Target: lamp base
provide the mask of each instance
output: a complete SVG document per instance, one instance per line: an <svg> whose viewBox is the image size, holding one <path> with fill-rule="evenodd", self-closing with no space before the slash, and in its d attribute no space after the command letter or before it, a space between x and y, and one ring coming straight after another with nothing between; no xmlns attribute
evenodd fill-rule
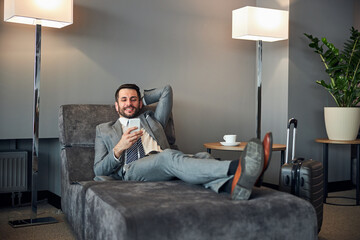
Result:
<svg viewBox="0 0 360 240"><path fill-rule="evenodd" d="M31 226L47 224L59 223L58 222L55 218L51 217L44 217L42 218L27 219L19 220L9 221L9 224L14 228L24 227Z"/></svg>

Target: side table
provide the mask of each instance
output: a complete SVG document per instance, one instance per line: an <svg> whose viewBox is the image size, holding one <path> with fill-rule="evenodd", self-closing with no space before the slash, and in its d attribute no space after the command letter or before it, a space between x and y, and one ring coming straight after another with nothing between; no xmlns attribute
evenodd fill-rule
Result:
<svg viewBox="0 0 360 240"><path fill-rule="evenodd" d="M359 166L360 158L359 153L360 155L360 139L358 139L351 141L332 140L326 139L322 139L318 138L320 139L315 139L315 142L324 144L323 145L323 155L324 175L324 203L326 203L326 199L328 195L328 152L329 144L339 144L352 145L356 145L357 152L356 157L356 205L359 205L360 179L360 171Z"/></svg>
<svg viewBox="0 0 360 240"><path fill-rule="evenodd" d="M241 142L239 145L235 146L224 146L219 142L213 142L211 143L205 143L203 144L205 148L206 148L208 153L211 153L211 150L215 150L232 151L238 151L242 152L247 144L247 142ZM280 144L273 144L272 150L275 151L281 151L281 167L284 163L285 159L285 155L286 145Z"/></svg>

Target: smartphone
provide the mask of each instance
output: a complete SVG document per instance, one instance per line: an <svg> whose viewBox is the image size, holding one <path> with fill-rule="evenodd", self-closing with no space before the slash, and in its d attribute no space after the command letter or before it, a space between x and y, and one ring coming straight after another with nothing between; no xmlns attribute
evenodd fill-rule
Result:
<svg viewBox="0 0 360 240"><path fill-rule="evenodd" d="M129 118L128 128L135 127L136 127L138 128L130 132L132 133L136 131L139 131L140 129L140 119L138 118L131 118L130 120Z"/></svg>

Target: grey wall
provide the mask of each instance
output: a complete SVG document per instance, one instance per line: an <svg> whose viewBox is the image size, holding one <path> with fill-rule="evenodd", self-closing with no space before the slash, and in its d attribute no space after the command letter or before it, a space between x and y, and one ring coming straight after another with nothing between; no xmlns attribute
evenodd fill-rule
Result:
<svg viewBox="0 0 360 240"><path fill-rule="evenodd" d="M127 82L137 83L141 88L151 88L171 84L174 89L174 111L178 145L185 152L205 151L202 145L205 142L220 141L225 133L237 134L239 140L247 140L255 135L255 103L254 98L255 80L255 43L250 41L240 41L231 39L231 10L248 5L255 5L255 1L234 1L200 0L196 1L156 0L151 1L137 0L128 1L110 0L105 1L89 0L74 0L74 25L61 29L43 28L42 35L41 93L40 108L40 138L54 138L58 137L57 114L60 105L71 103L112 103L114 91L120 84ZM32 117L34 42L34 26L9 23L0 21L0 48L2 53L0 57L0 139L29 139L32 135ZM225 157L237 158L238 154L229 155ZM1 1L0 13L3 13L3 1Z"/></svg>
<svg viewBox="0 0 360 240"><path fill-rule="evenodd" d="M274 143L286 144L286 126L288 118L288 85L289 47L289 40L273 42L263 42L263 56L262 77L263 81L262 94L262 135L269 131L273 132ZM264 179L265 182L278 185L278 179L280 167L280 152L274 152L268 169L265 174ZM274 1L262 0L257 0L257 6L260 7L270 8L289 11L289 0L278 0Z"/></svg>
<svg viewBox="0 0 360 240"><path fill-rule="evenodd" d="M290 41L264 44L264 59L263 70L264 92L263 133L269 130L273 131L276 143L285 143L286 120L290 117L297 117L299 121L297 155L321 160L321 146L313 142L316 137L326 137L321 109L331 102L326 93L314 84L315 80L325 76L316 55L308 48L303 32L326 36L341 46L350 26L359 20L353 10L356 1L294 0L283 0L272 1L258 0L237 1L201 0L194 1L158 0L104 0L74 0L74 25L61 29L43 28L41 84L40 136L46 141L40 147L47 155L39 161L48 169L43 171L44 187L59 195L60 176L57 120L57 112L60 105L71 103L112 103L114 90L122 83L133 82L146 89L171 84L174 89L174 111L178 146L186 152L204 151L202 143L220 141L225 133L237 134L239 140L247 140L255 135L255 42L231 39L231 11L247 5L285 9L290 8ZM31 139L31 128L34 49L34 27L0 21L0 120L0 145L5 151L11 139ZM330 174L330 181L339 181L348 179L347 150L340 147L339 152L344 151L346 155L339 154L340 161L332 160L339 163ZM264 181L277 184L279 164L279 154L275 154L270 168ZM237 158L239 154L214 151L215 157L228 158ZM0 1L0 12L3 13L3 1Z"/></svg>
<svg viewBox="0 0 360 240"><path fill-rule="evenodd" d="M354 0L353 17L354 15L354 27L359 30L360 28L360 1L358 0Z"/></svg>
<svg viewBox="0 0 360 240"><path fill-rule="evenodd" d="M354 16L358 15L359 11L355 14L354 7L357 1L349 0L340 1L334 0L290 0L290 11L289 68L289 94L288 98L289 110L289 117L296 117L299 121L297 139L297 156L322 160L322 149L320 144L313 142L317 138L326 138L323 113L323 106L333 106L335 104L328 93L321 87L315 84L315 80L328 79L318 55L313 52L308 46L309 43L303 33L308 33L318 37L325 37L341 49L345 40L349 37L349 30L354 24L355 20ZM329 155L329 181L338 181L349 180L350 166L350 146L331 145Z"/></svg>
<svg viewBox="0 0 360 240"><path fill-rule="evenodd" d="M231 10L250 4L254 1L234 1L200 0L196 1L156 0L151 1L137 0L128 1L110 0L105 1L89 0L74 0L74 25L61 29L43 28L40 115L40 137L45 138L57 137L57 113L59 105L70 103L112 103L114 90L121 84L127 82L137 83L143 88L152 88L171 83L175 92L175 107L174 112L177 122L179 145L187 151L200 150L202 142L218 140L226 132L237 133L242 140L254 136L254 111L253 92L248 90L254 88L254 42L236 41L231 38ZM33 73L34 27L0 21L1 42L0 71L1 86L0 91L1 116L0 138L31 138L32 95ZM213 116L203 124L204 114Z"/></svg>

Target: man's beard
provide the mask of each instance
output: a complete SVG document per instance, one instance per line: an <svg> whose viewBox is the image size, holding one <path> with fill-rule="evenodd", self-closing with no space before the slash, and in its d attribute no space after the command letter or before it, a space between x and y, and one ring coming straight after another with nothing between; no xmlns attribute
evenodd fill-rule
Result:
<svg viewBox="0 0 360 240"><path fill-rule="evenodd" d="M132 106L127 107L119 110L121 111L119 112L118 113L122 116L128 118L132 118L137 116L140 111L140 109ZM125 113L125 111L127 108L131 108L135 109L134 113L133 114L129 114Z"/></svg>

